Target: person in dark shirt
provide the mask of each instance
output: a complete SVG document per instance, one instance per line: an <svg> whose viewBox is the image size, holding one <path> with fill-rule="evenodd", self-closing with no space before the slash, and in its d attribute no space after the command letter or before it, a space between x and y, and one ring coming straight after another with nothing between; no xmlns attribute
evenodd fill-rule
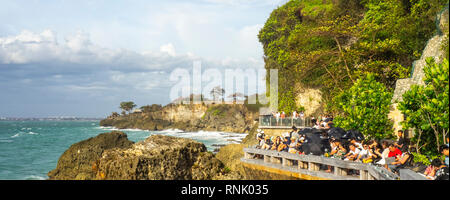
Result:
<svg viewBox="0 0 450 200"><path fill-rule="evenodd" d="M402 152L406 152L408 149L407 139L404 137L404 133L403 130L399 130L397 134L398 134L398 139L396 143L397 148L399 148Z"/></svg>

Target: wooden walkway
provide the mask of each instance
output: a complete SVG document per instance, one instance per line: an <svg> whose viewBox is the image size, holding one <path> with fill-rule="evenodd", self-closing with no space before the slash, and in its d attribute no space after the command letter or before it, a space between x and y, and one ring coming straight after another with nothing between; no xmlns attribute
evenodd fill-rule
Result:
<svg viewBox="0 0 450 200"><path fill-rule="evenodd" d="M264 170L271 173L276 173L295 177L300 179L313 180L401 180L427 180L427 179L410 170L404 169L400 170L400 176L389 171L383 167L370 164L358 163L360 162L347 161L321 156L292 154L287 152L279 152L271 150L264 150L253 148L244 148L244 156L241 160L245 166L251 168L259 170ZM329 173L324 170L321 170L321 166L331 166L334 172L333 173ZM348 170L356 171L357 173L353 175L348 175Z"/></svg>

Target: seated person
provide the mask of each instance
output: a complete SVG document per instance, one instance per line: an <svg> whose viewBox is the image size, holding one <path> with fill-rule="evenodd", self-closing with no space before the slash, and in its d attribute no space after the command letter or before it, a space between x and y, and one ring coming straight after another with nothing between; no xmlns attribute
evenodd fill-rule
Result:
<svg viewBox="0 0 450 200"><path fill-rule="evenodd" d="M410 153L408 152L404 152L399 158L398 156L398 160L390 163L387 163L384 167L390 171L397 172L399 168L403 167L403 166L409 162L412 157Z"/></svg>
<svg viewBox="0 0 450 200"><path fill-rule="evenodd" d="M345 159L343 160L351 161L355 160L359 155L360 151L354 144L350 144L349 147L349 152L345 155L344 156Z"/></svg>
<svg viewBox="0 0 450 200"><path fill-rule="evenodd" d="M363 150L361 150L356 160L354 161L360 161L364 163L369 163L373 160L371 160L372 156L372 152L370 151L368 143L364 143L363 146Z"/></svg>
<svg viewBox="0 0 450 200"><path fill-rule="evenodd" d="M379 152L382 150L382 152L380 156L381 159L377 162L375 163L381 165L385 165L386 163L386 158L388 158L390 152L389 147L389 143L387 141L383 141L381 147L381 148Z"/></svg>
<svg viewBox="0 0 450 200"><path fill-rule="evenodd" d="M298 151L296 147L297 147L297 141L295 137L291 137L291 141L289 145L289 149L288 152L291 153L295 154L299 152Z"/></svg>
<svg viewBox="0 0 450 200"><path fill-rule="evenodd" d="M272 146L270 150L277 150L279 145L282 144L281 137L279 136L278 135L272 145Z"/></svg>
<svg viewBox="0 0 450 200"><path fill-rule="evenodd" d="M270 150L273 144L273 143L269 136L265 136L264 143L261 148L261 149L266 150Z"/></svg>
<svg viewBox="0 0 450 200"><path fill-rule="evenodd" d="M346 150L343 146L340 140L335 140L333 141L334 147L330 153L330 157L338 158L340 159L346 154Z"/></svg>
<svg viewBox="0 0 450 200"><path fill-rule="evenodd" d="M279 152L283 151L288 152L289 149L290 141L289 137L284 137L284 138L283 142L279 145L278 146L277 151Z"/></svg>
<svg viewBox="0 0 450 200"><path fill-rule="evenodd" d="M389 147L389 151L388 158L386 160L386 164L390 164L392 161L393 163L392 159L396 161L399 161L402 155L402 152L397 148L395 144L390 144Z"/></svg>
<svg viewBox="0 0 450 200"><path fill-rule="evenodd" d="M351 144L352 144L357 148L360 150L363 150L363 146L360 141L357 141L357 140L353 138L352 140L351 138Z"/></svg>
<svg viewBox="0 0 450 200"><path fill-rule="evenodd" d="M448 167L442 163L443 162L439 159L437 158L432 161L430 166L430 170L429 171L427 167L427 171L425 171L424 175L426 175L426 178L430 180L443 180L447 179L448 180ZM447 170L446 174L445 171L445 170ZM447 169L445 169L446 167ZM447 177L445 177L446 175Z"/></svg>
<svg viewBox="0 0 450 200"><path fill-rule="evenodd" d="M258 140L258 146L257 144L256 148L262 148L262 146L263 146L265 142L265 138L264 131L263 131L259 129L257 130L258 132L256 136L257 142Z"/></svg>

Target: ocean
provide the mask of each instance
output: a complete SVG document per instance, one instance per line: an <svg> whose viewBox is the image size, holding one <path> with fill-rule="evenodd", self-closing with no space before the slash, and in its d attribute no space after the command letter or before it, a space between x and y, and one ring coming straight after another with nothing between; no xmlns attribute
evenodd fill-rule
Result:
<svg viewBox="0 0 450 200"><path fill-rule="evenodd" d="M99 126L99 121L0 121L0 180L43 180L48 178L47 173L55 168L59 157L73 144L89 138L94 137L101 133L109 132L117 129L109 127L103 127ZM136 129L121 129L128 135L128 139L135 142L145 140L148 136L156 134L188 138L204 143L208 151L212 151L219 145L224 145L232 143L239 143L247 134L202 131L198 132L185 132L178 130L152 131L147 131Z"/></svg>

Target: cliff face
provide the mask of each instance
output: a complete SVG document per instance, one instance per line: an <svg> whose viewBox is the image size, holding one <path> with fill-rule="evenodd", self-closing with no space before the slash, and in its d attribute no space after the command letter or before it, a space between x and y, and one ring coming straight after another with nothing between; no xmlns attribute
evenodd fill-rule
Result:
<svg viewBox="0 0 450 200"><path fill-rule="evenodd" d="M233 179L233 175L225 173L224 165L210 153L206 151L206 147L202 144L193 140L180 138L157 135L151 136L145 140L134 144L126 139L126 134L119 132L100 134L99 136L80 142L71 146L60 158L56 169L48 173L50 179L55 180L200 180L223 179Z"/></svg>
<svg viewBox="0 0 450 200"><path fill-rule="evenodd" d="M243 105L231 105L227 104L211 105L194 104L192 105L176 105L170 104L159 110L148 112L131 114L103 120L100 123L101 126L113 126L121 129L126 128L135 128L147 130L160 130L172 128L188 131L197 131L199 130L214 131L235 132L240 133L248 132L252 126L254 121L258 117L258 113L251 112Z"/></svg>
<svg viewBox="0 0 450 200"><path fill-rule="evenodd" d="M389 114L389 118L394 122L393 126L395 131L403 129L401 123L403 121L404 115L397 109L398 103L403 100L402 95L411 88L412 85L423 85L425 84L423 80L425 74L423 69L426 65L426 59L430 57L434 58L437 63L441 62L445 56L445 51L442 47L443 43L449 41L445 39L448 37L449 21L449 8L447 7L441 12L437 15L437 22L436 24L437 34L430 39L429 39L420 59L413 62L413 70L410 78L401 79L397 80L393 97L392 102L391 110Z"/></svg>

